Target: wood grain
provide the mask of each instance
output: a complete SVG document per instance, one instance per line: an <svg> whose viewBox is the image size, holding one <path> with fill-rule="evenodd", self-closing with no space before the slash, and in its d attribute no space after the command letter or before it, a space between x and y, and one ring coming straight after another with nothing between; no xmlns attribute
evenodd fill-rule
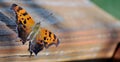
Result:
<svg viewBox="0 0 120 62"><path fill-rule="evenodd" d="M16 62L27 61L35 62L42 61L62 61L81 60L93 59L106 58L111 58L119 41L120 41L120 26L119 21L118 21L110 15L105 12L101 9L96 6L88 0L84 1L85 0L75 0L74 2L71 0L64 0L66 1L60 0L60 1L59 5L50 4L50 3L57 2L56 0L47 1L41 0L40 1L41 1L42 8L39 6L40 4L36 3L39 0L34 0L36 1L32 1L37 4L34 6L36 7L32 7L32 3L28 4L20 4L16 1L13 2L15 2L22 6L26 7L31 8L31 10L27 10L32 16L34 18L37 20L39 20L39 16L42 16L40 17L46 21L42 21L42 26L56 33L56 34L60 40L60 44L57 48L54 46L50 47L49 49L45 49L38 54L38 56L35 56L29 57L29 52L27 51L28 45L28 43L25 44L27 45L22 45L22 43L18 42L10 42L11 44L15 44L14 46L10 46L9 43L0 43L2 45L4 44L8 46L0 46L0 60L3 61L18 61ZM46 12L44 12L45 10L49 12L53 11L54 16L56 16L57 17L48 16L46 15L50 15ZM72 7L70 4L63 5L65 4L62 3L67 3L67 2L71 3L72 1L73 5ZM34 16L32 15L39 15L38 17ZM46 2L50 2L49 3L48 5ZM43 3L45 3L47 4L42 4ZM52 18L53 18L52 21L51 18ZM55 20L54 22L53 19ZM79 5L78 3L79 1ZM61 6L60 4L61 2ZM39 11L40 10L42 11ZM55 19L56 18L58 19Z"/></svg>

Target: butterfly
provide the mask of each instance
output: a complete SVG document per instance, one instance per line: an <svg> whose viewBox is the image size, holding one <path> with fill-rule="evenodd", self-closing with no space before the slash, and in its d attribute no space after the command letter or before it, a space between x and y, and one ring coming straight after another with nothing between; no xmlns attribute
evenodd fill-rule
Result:
<svg viewBox="0 0 120 62"><path fill-rule="evenodd" d="M30 52L30 56L31 56L33 52L35 55L39 54L37 53L41 51L45 48L49 48L52 44L53 46L53 44L57 47L59 43L59 39L57 38L55 34L48 30L40 26L40 21L39 23L35 23L35 22L30 15L30 14L27 13L26 10L16 4L12 4L11 8L14 12L16 16L16 21L18 33L18 35L22 40L21 41L24 45L28 40L29 42L29 46L28 51Z"/></svg>

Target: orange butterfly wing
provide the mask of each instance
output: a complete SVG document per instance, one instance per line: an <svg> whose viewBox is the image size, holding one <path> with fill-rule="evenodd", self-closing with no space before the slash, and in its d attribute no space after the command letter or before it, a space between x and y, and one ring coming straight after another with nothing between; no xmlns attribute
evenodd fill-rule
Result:
<svg viewBox="0 0 120 62"><path fill-rule="evenodd" d="M41 28L39 33L36 38L37 41L44 41L44 45L47 48L53 44L55 44L56 46L58 46L59 42L58 38L56 36L55 34L44 28ZM39 43L39 42L38 43ZM41 43L41 42L40 42Z"/></svg>
<svg viewBox="0 0 120 62"><path fill-rule="evenodd" d="M32 30L32 28L35 24L35 22L34 21L26 11L26 10L15 4L13 4L11 8L13 9L16 14L16 20L17 18L16 22L18 26L18 33L19 37L23 40L23 44L26 42L27 38L27 37Z"/></svg>

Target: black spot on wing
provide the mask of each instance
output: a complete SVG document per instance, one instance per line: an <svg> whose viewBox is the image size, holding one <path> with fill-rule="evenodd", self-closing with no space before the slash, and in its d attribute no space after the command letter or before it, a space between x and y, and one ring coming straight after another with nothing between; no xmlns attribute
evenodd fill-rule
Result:
<svg viewBox="0 0 120 62"><path fill-rule="evenodd" d="M22 24L22 21L19 20L19 24Z"/></svg>
<svg viewBox="0 0 120 62"><path fill-rule="evenodd" d="M27 28L25 27L27 26L23 25L24 28Z"/></svg>
<svg viewBox="0 0 120 62"><path fill-rule="evenodd" d="M24 20L24 18L20 18L23 20Z"/></svg>
<svg viewBox="0 0 120 62"><path fill-rule="evenodd" d="M29 17L30 19L32 18L30 17Z"/></svg>
<svg viewBox="0 0 120 62"><path fill-rule="evenodd" d="M28 17L27 20L30 20L31 18L32 17Z"/></svg>
<svg viewBox="0 0 120 62"><path fill-rule="evenodd" d="M56 36L54 34L54 39L56 39Z"/></svg>
<svg viewBox="0 0 120 62"><path fill-rule="evenodd" d="M18 12L23 9L20 7L17 9L17 13Z"/></svg>
<svg viewBox="0 0 120 62"><path fill-rule="evenodd" d="M52 33L50 31L49 33L49 37L51 37Z"/></svg>
<svg viewBox="0 0 120 62"><path fill-rule="evenodd" d="M43 43L41 42L45 42L41 40L40 42Z"/></svg>
<svg viewBox="0 0 120 62"><path fill-rule="evenodd" d="M24 20L24 24L26 24L26 20Z"/></svg>
<svg viewBox="0 0 120 62"><path fill-rule="evenodd" d="M29 18L26 19L29 20Z"/></svg>
<svg viewBox="0 0 120 62"><path fill-rule="evenodd" d="M52 40L55 41L55 39Z"/></svg>
<svg viewBox="0 0 120 62"><path fill-rule="evenodd" d="M47 30L44 31L47 32Z"/></svg>
<svg viewBox="0 0 120 62"><path fill-rule="evenodd" d="M19 6L19 10L22 10L21 6L20 8Z"/></svg>
<svg viewBox="0 0 120 62"><path fill-rule="evenodd" d="M46 40L46 37L44 37L44 40Z"/></svg>
<svg viewBox="0 0 120 62"><path fill-rule="evenodd" d="M29 13L26 12L22 14L24 15L22 16L25 16Z"/></svg>
<svg viewBox="0 0 120 62"><path fill-rule="evenodd" d="M47 35L47 32L44 34Z"/></svg>
<svg viewBox="0 0 120 62"><path fill-rule="evenodd" d="M54 34L54 38L53 41L55 41L56 40L56 36Z"/></svg>

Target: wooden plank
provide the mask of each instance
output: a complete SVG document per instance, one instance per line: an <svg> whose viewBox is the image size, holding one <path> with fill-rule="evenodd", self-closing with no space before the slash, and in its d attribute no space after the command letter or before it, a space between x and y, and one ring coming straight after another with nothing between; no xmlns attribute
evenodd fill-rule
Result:
<svg viewBox="0 0 120 62"><path fill-rule="evenodd" d="M36 62L41 61L62 61L81 60L93 59L106 58L111 58L113 54L117 44L120 40L120 26L118 22L118 21L108 14L103 11L99 8L95 6L88 0L75 0L74 2L69 0L64 0L66 1L61 0L57 3L63 3L60 5L51 5L55 2L56 3L58 2L55 0L50 0L52 1L46 0L48 1L40 0L40 2L47 4L41 4L44 9L44 10L41 8L37 2L38 2L38 0L34 0L36 1L32 1L36 4L35 7L30 6L34 3L26 4L20 4L16 1L20 6L29 7L34 9L34 11L32 10L26 10L32 15L38 15L37 17L35 16L32 17L39 21L39 15L40 17L41 13L42 12L42 14L46 14L48 12L44 12L45 9L46 10L50 9L53 12L54 16L60 17L60 19L58 19L63 21L57 21L56 23L50 22L52 17L44 17L46 18L45 21L42 21L42 26L56 33L56 34L60 40L60 44L56 49L55 46L53 46L48 49L45 49L38 54L38 56L29 57L29 52L27 51L28 45L28 43L25 44L27 45L22 45L22 44L18 42L18 43L11 42L11 44L16 44L13 46L9 45L9 42L7 43L5 42L0 44L8 44L7 46L0 46L0 60L3 61L19 61L17 62L26 61ZM70 6L70 4L63 5L66 3L74 3L72 4L76 6ZM48 4L45 2L49 2ZM79 4L77 3L80 2ZM42 10L40 11L37 10ZM11 2L10 3L11 5ZM34 12L31 12L32 11ZM58 15L60 16L57 16Z"/></svg>

